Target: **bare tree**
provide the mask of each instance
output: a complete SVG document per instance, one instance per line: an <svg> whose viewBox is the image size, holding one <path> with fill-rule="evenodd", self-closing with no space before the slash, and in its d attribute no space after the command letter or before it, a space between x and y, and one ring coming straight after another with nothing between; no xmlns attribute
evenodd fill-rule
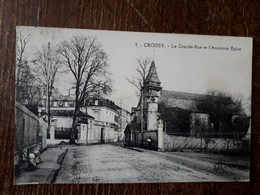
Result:
<svg viewBox="0 0 260 195"><path fill-rule="evenodd" d="M144 129L145 117L144 111L144 107L143 102L144 104L144 98L143 91L145 80L148 74L150 65L151 63L151 59L149 58L144 58L146 59L141 58L137 58L137 66L136 68L137 76L134 77L130 79L131 78L126 78L131 85L135 86L137 90L136 93L139 98L139 101L138 106L140 106L141 110L141 143L143 146L144 137L143 133Z"/></svg>
<svg viewBox="0 0 260 195"><path fill-rule="evenodd" d="M40 47L42 48L36 52L34 58L33 63L35 67L34 68L35 73L36 77L43 87L45 92L47 103L46 110L48 117L48 129L50 126L50 101L54 84L56 75L61 67L61 64L56 51L55 50L51 48L50 44L49 42L47 46Z"/></svg>
<svg viewBox="0 0 260 195"><path fill-rule="evenodd" d="M137 58L137 65L136 70L137 76L131 78L126 78L129 83L135 87L136 87L137 91L137 96L140 97L141 97L141 91L142 91L145 79L147 76L151 62L151 59L149 58L144 58L146 59L141 58Z"/></svg>
<svg viewBox="0 0 260 195"><path fill-rule="evenodd" d="M111 91L111 83L109 78L109 74L107 70L108 66L106 53L102 50L101 45L97 42L95 38L89 37L78 36L74 36L70 41L63 41L59 46L59 52L62 57L62 62L72 74L74 78L75 98L75 108L73 118L73 122L72 126L70 139L70 143L75 143L76 125L77 119L77 115L81 107L85 105L87 101L95 96L100 96L109 94Z"/></svg>
<svg viewBox="0 0 260 195"><path fill-rule="evenodd" d="M30 39L30 35L25 36L21 33L17 35L16 44L16 96L16 100L22 104L27 105L33 106L35 107L38 103L40 99L39 95L40 93L40 88L32 71L26 56L26 48L28 43Z"/></svg>
<svg viewBox="0 0 260 195"><path fill-rule="evenodd" d="M16 86L16 97L17 101L21 103L21 104L35 106L39 103L40 99L40 87L28 64L27 65L27 61L20 70L19 84L20 85Z"/></svg>
<svg viewBox="0 0 260 195"><path fill-rule="evenodd" d="M19 86L20 82L21 74L24 67L27 63L27 58L25 56L25 50L26 46L30 39L30 35L24 36L20 33L16 38L16 71L16 86Z"/></svg>

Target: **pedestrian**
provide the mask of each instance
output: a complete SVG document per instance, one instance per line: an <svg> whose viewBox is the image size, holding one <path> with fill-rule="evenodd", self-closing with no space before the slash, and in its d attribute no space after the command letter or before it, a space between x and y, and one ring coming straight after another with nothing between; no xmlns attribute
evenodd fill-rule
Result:
<svg viewBox="0 0 260 195"><path fill-rule="evenodd" d="M152 139L150 135L147 140L149 148L151 148L152 143Z"/></svg>
<svg viewBox="0 0 260 195"><path fill-rule="evenodd" d="M28 168L29 170L33 170L37 168L36 158L35 154L31 152L28 157Z"/></svg>

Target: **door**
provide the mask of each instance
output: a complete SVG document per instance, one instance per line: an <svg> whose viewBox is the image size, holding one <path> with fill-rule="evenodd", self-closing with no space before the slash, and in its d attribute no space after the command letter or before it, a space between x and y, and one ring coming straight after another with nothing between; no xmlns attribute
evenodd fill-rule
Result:
<svg viewBox="0 0 260 195"><path fill-rule="evenodd" d="M104 134L104 128L101 128L101 144L105 143L104 142L104 137L103 132Z"/></svg>

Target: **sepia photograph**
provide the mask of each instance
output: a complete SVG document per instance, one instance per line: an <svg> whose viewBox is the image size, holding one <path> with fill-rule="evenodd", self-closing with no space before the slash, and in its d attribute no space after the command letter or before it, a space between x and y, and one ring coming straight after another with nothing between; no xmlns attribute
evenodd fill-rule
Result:
<svg viewBox="0 0 260 195"><path fill-rule="evenodd" d="M250 182L251 114L252 82L252 38L246 37L133 32L60 28L17 26L16 31L15 123L14 184L46 184L113 183L162 183L185 182Z"/></svg>

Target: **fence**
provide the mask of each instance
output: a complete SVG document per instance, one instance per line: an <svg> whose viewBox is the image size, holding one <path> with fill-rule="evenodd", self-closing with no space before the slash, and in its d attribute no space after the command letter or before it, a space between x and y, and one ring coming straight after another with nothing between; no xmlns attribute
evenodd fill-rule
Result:
<svg viewBox="0 0 260 195"><path fill-rule="evenodd" d="M57 128L56 126L55 131L55 139L61 140L62 139L70 139L70 136L71 128ZM75 135L77 139L77 132Z"/></svg>

